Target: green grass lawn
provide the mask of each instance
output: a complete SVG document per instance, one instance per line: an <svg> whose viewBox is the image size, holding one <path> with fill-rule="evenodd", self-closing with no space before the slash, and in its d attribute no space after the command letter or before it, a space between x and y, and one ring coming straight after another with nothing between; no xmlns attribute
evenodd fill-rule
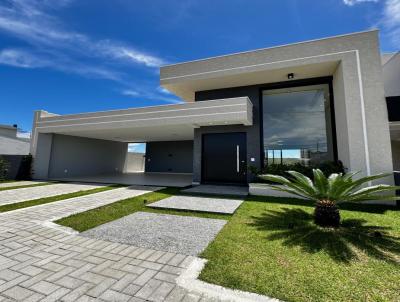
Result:
<svg viewBox="0 0 400 302"><path fill-rule="evenodd" d="M325 230L315 226L312 221L313 206L307 201L290 199L251 196L243 204L216 238L201 255L209 260L199 277L204 281L228 287L262 294L288 301L400 301L400 212L389 207L368 205L344 205L341 211L344 226L337 230Z"/></svg>
<svg viewBox="0 0 400 302"><path fill-rule="evenodd" d="M117 188L123 186L119 185L111 185L103 187L88 190L84 190L72 193L63 194L49 197L31 200L21 202L12 204L8 204L0 206L0 213L28 207L36 206L39 205L53 202L71 198L83 196L87 195L101 192Z"/></svg>
<svg viewBox="0 0 400 302"><path fill-rule="evenodd" d="M18 180L15 180L3 179L4 180L0 180L0 184L3 183L4 183L18 182Z"/></svg>
<svg viewBox="0 0 400 302"><path fill-rule="evenodd" d="M179 194L180 190L179 188L166 188L161 190L149 193L119 201L84 212L79 213L54 221L58 224L72 228L80 232L82 232L100 225L123 217L139 211L156 213L189 216L203 217L208 218L227 219L231 216L229 215L194 212L190 211L172 210L164 209L154 209L146 207L146 204L152 203L171 196Z"/></svg>

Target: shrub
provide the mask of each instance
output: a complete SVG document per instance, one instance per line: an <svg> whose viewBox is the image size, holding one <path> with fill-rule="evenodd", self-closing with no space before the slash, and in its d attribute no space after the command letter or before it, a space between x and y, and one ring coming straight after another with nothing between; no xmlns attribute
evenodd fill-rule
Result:
<svg viewBox="0 0 400 302"><path fill-rule="evenodd" d="M314 223L322 227L331 227L336 228L340 226L340 214L337 204L345 202L356 202L376 200L397 200L400 198L393 193L400 187L383 184L373 185L364 187L364 184L390 175L392 173L384 174L384 173L353 179L357 173L338 174L334 173L327 177L320 169L313 169L313 181L308 177L296 171L289 171L286 173L292 177L290 179L277 175L268 174L260 175L260 177L273 183L268 185L273 189L281 192L285 192L311 200L315 201L314 218ZM380 194L390 192L392 194ZM279 183L281 186L274 185Z"/></svg>
<svg viewBox="0 0 400 302"><path fill-rule="evenodd" d="M7 178L8 173L9 165L8 161L7 161L2 157L0 155L0 180L6 180Z"/></svg>
<svg viewBox="0 0 400 302"><path fill-rule="evenodd" d="M20 166L17 174L16 177L17 180L30 180L32 177L32 166L31 168L32 162L32 157L31 155L27 155L22 158Z"/></svg>
<svg viewBox="0 0 400 302"><path fill-rule="evenodd" d="M303 164L299 163L289 164L269 164L265 167L258 171L255 167L251 167L250 170L253 174L257 175L257 181L264 182L268 182L268 181L259 177L259 175L266 174L271 174L291 178L292 176L286 172L289 171L295 171L300 173L308 177L313 180L314 178L313 170L317 169L321 170L323 174L327 177L334 173L340 173L344 174L345 170L343 165L341 161L327 161L316 164L311 164L307 166Z"/></svg>

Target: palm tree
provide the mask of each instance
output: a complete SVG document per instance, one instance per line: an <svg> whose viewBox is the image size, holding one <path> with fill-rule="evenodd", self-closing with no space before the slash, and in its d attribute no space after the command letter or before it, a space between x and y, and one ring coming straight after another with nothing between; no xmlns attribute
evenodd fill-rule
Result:
<svg viewBox="0 0 400 302"><path fill-rule="evenodd" d="M315 201L314 222L318 225L324 227L339 227L340 223L340 213L337 204L344 202L356 202L372 200L396 200L400 198L393 194L389 195L381 195L382 192L394 191L400 189L400 187L383 184L361 187L365 183L387 176L391 174L379 174L360 178L356 180L352 178L358 173L332 174L327 178L321 170L317 169L313 169L314 181L299 172L293 171L286 171L292 177L288 178L282 176L269 174L260 175L261 178L276 184L268 184L272 189L285 192L308 199Z"/></svg>

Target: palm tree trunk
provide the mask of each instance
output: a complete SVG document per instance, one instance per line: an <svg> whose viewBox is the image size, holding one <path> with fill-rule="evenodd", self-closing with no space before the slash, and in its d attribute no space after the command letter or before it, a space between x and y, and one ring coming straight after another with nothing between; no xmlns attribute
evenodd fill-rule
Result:
<svg viewBox="0 0 400 302"><path fill-rule="evenodd" d="M322 227L331 227L335 228L339 227L340 223L340 215L339 210L335 202L328 200L321 200L316 203L316 205L314 213L314 223Z"/></svg>

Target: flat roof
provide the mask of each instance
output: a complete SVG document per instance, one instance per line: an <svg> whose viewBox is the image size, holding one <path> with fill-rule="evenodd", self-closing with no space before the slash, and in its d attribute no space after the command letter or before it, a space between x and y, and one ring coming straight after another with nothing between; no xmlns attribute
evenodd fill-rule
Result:
<svg viewBox="0 0 400 302"><path fill-rule="evenodd" d="M12 125L12 126L10 125L0 124L0 128L5 129L16 130L17 128L16 126Z"/></svg>
<svg viewBox="0 0 400 302"><path fill-rule="evenodd" d="M344 57L349 56L368 47L373 47L378 44L378 29L340 35L276 46L212 57L162 66L160 70L160 85L189 103L195 100L195 92L226 88L263 84L287 81L287 74L294 73L296 79L303 79L328 76L332 76L339 63Z"/></svg>
<svg viewBox="0 0 400 302"><path fill-rule="evenodd" d="M282 44L263 48L257 48L252 50L248 50L239 52L235 52L227 54L207 57L205 58L197 59L186 61L175 63L167 64L160 66L160 68L180 65L183 64L197 62L206 61L212 59L221 58L238 55L243 54L252 53L285 47L290 46L309 43L319 41L327 40L354 35L366 33L380 31L376 28L371 29L349 33L320 38L301 41L286 44Z"/></svg>

